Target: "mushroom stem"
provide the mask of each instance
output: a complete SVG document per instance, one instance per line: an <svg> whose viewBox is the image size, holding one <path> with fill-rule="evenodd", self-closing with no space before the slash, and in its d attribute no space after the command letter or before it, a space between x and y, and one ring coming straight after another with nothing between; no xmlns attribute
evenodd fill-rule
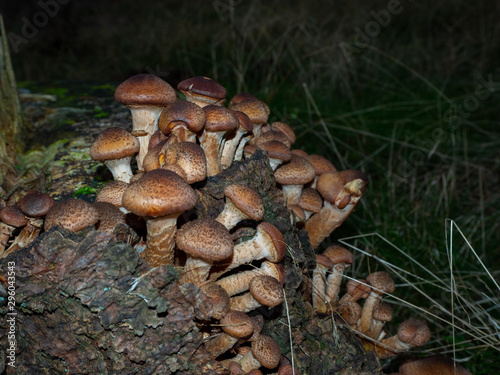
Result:
<svg viewBox="0 0 500 375"><path fill-rule="evenodd" d="M221 172L220 164L220 160L219 149L224 133L225 132L209 132L205 131L204 137L201 144L202 148L204 149L207 161L207 176L213 176Z"/></svg>
<svg viewBox="0 0 500 375"><path fill-rule="evenodd" d="M310 219L306 221L305 228L309 234L310 242L312 249L317 248L321 242L343 223L350 215L356 206L356 204L349 203L345 208L341 209L324 200L324 206L318 213L310 217Z"/></svg>
<svg viewBox="0 0 500 375"><path fill-rule="evenodd" d="M132 157L131 156L119 159L114 159L106 160L102 161L111 172L113 176L114 180L118 180L127 183L129 183L133 175L130 164ZM140 142L140 137L139 140Z"/></svg>
<svg viewBox="0 0 500 375"><path fill-rule="evenodd" d="M233 161L241 161L243 157L244 149L246 145L253 137L252 135L245 135L240 141L234 155Z"/></svg>
<svg viewBox="0 0 500 375"><path fill-rule="evenodd" d="M133 130L132 134L138 138L140 145L140 149L137 158L137 162L139 170L143 170L142 165L143 160L148 151L149 140L158 128L158 119L163 109L163 108L150 106L152 107L146 107L130 108L132 116L133 126Z"/></svg>
<svg viewBox="0 0 500 375"><path fill-rule="evenodd" d="M188 256L184 267L183 272L179 279L179 284L192 283L199 286L200 285L207 280L210 270L212 263L199 258Z"/></svg>
<svg viewBox="0 0 500 375"><path fill-rule="evenodd" d="M300 185L282 185L282 189L285 200L285 204L286 206L291 205L298 204L298 202L302 193L303 185L299 184Z"/></svg>
<svg viewBox="0 0 500 375"><path fill-rule="evenodd" d="M150 218L147 222L147 246L145 252L145 258L148 264L152 267L156 267L162 265L174 265L174 238L176 231L176 224L179 213L175 213L173 214L156 218Z"/></svg>
<svg viewBox="0 0 500 375"><path fill-rule="evenodd" d="M339 300L340 286L342 282L343 274L346 267L344 263L340 263L334 265L331 272L328 276L326 283L326 293L328 302L333 306L336 306Z"/></svg>
<svg viewBox="0 0 500 375"><path fill-rule="evenodd" d="M374 308L380 303L381 295L376 292L372 291L368 297L365 301L363 305L360 328L362 333L367 333L371 327Z"/></svg>

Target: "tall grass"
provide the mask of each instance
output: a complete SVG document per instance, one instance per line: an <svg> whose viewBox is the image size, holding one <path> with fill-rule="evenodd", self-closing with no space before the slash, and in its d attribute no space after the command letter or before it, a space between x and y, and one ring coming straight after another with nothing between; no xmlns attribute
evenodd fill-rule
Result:
<svg viewBox="0 0 500 375"><path fill-rule="evenodd" d="M444 353L464 362L474 374L495 373L500 324L498 279L500 239L499 149L500 145L498 91L491 92L457 127L446 119L446 111L474 95L481 75L500 82L499 57L500 23L496 22L500 3L480 0L473 3L463 0L454 1L452 6L445 0L401 2L403 9L371 40L369 45L347 59L339 43L354 43L357 26L362 30L373 17L370 12L386 9L387 1L289 2L286 6L275 0L243 2L238 0L192 1L187 8L176 2L130 1L119 2L103 1L90 6L81 2L70 2L30 46L13 56L19 79L54 79L63 78L119 81L130 75L158 66L172 85L192 75L208 75L220 81L231 93L250 91L268 103L272 110L270 121L281 120L293 125L299 138L295 147L326 156L339 168L361 168L370 178L369 190L356 212L324 245L341 240L356 252L356 263L348 277L361 277L375 270L386 269L396 278L398 287L390 302L397 307L396 323L414 314L428 320L434 338L423 350L427 352ZM17 13L6 26L11 30L17 30L22 13Z"/></svg>

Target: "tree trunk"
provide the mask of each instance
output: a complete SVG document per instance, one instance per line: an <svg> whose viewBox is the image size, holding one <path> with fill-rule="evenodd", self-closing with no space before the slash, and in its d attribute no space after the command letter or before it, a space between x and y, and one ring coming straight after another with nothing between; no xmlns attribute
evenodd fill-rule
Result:
<svg viewBox="0 0 500 375"><path fill-rule="evenodd" d="M21 138L21 132L23 127L21 109L15 78L10 57L7 34L5 30L2 16L0 14L0 187L3 183L6 175L13 171L14 159L15 154L21 150L22 141Z"/></svg>

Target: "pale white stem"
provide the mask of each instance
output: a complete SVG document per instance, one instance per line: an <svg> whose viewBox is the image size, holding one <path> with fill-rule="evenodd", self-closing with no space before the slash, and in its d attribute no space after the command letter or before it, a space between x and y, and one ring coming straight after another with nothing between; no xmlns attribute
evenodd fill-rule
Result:
<svg viewBox="0 0 500 375"><path fill-rule="evenodd" d="M226 198L226 203L224 209L218 216L215 220L222 224L229 230L233 228L241 221L249 218L249 216L244 213L235 206L231 199Z"/></svg>
<svg viewBox="0 0 500 375"><path fill-rule="evenodd" d="M132 134L138 138L140 145L140 149L137 158L137 162L139 170L143 170L142 165L143 160L148 151L149 140L155 131L158 130L158 119L163 109L164 108L149 106L143 107L131 107L130 109L132 117L133 127Z"/></svg>
<svg viewBox="0 0 500 375"><path fill-rule="evenodd" d="M113 176L114 180L117 180L129 183L133 175L130 164L132 158L130 155L129 157L121 158L122 159L105 160L104 163L111 172Z"/></svg>
<svg viewBox="0 0 500 375"><path fill-rule="evenodd" d="M234 156L234 161L240 161L243 159L244 149L246 145L253 137L252 135L247 135L242 138L239 143Z"/></svg>
<svg viewBox="0 0 500 375"><path fill-rule="evenodd" d="M298 204L299 199L302 192L303 186L304 185L282 185L282 189L285 200L285 204L286 206L291 205Z"/></svg>

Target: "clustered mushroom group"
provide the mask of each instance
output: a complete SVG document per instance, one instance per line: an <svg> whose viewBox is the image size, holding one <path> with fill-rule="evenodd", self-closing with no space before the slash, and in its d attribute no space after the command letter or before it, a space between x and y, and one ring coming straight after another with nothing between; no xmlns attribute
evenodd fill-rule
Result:
<svg viewBox="0 0 500 375"><path fill-rule="evenodd" d="M155 75L139 74L128 79L116 88L115 98L130 109L132 116L132 132L116 127L106 129L97 137L90 150L90 156L108 167L115 179L103 187L93 204L77 199L56 202L46 194L34 192L28 194L14 206L3 207L0 211L0 253L7 254L33 241L41 230L59 226L75 232L94 224L98 230L112 233L117 226L126 224L126 214L145 221L147 239L135 245L151 268L167 265L180 269L178 284L193 283L213 300L213 315L222 329L213 335L206 326L205 349L235 374L258 374L261 367L278 370L278 374L292 374L291 366L282 356L277 342L261 332L265 318L256 311L260 306L276 307L284 301L284 270L281 263L287 249L282 233L272 224L263 220L265 209L261 195L251 187L240 184L230 184L224 189L225 203L223 210L215 217L193 217L193 209L200 197L195 187L237 162L250 158L259 149L266 153L278 187L282 191L284 203L289 210L291 224L307 230L313 250L348 218L365 192L368 180L362 172L355 170L337 171L333 164L322 156L291 149L295 141L294 129L282 122L268 123L270 111L266 104L251 94L241 93L234 96L225 108L226 89L211 78L196 77L181 81L177 87L186 99L179 99L176 90ZM348 280L346 293L340 297L343 272L353 263L353 254L336 244L316 256L316 267L312 274L312 305L318 314L335 313L366 340L364 345L382 358L425 344L430 338L429 328L422 320L411 319L401 323L396 336L385 338L384 323L392 319L391 306L381 301L383 294L394 292L394 282L386 272L374 272L362 280ZM234 228L254 227L254 235L249 239L235 243L232 236ZM137 170L130 165L136 155ZM363 308L357 303L364 298Z"/></svg>

